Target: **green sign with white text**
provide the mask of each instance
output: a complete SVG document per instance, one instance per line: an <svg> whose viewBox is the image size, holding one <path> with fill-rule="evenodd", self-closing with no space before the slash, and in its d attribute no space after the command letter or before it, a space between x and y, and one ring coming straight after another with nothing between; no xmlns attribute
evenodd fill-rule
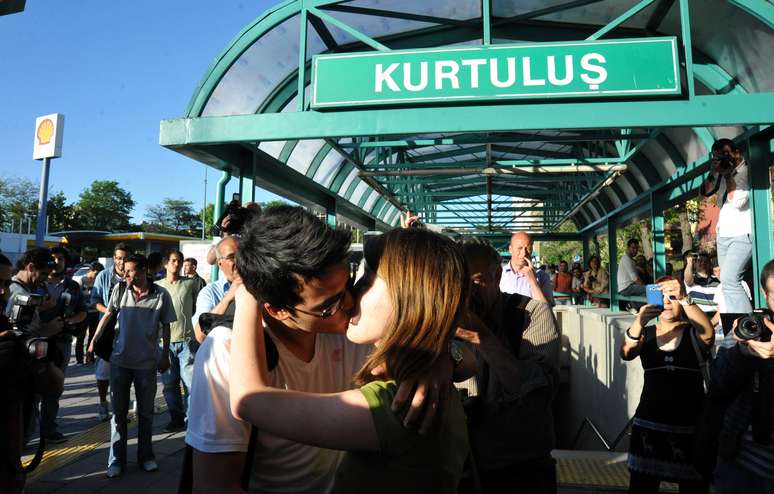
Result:
<svg viewBox="0 0 774 494"><path fill-rule="evenodd" d="M315 109L380 105L405 105L459 102L592 97L592 98L673 96L681 94L676 37L485 46L322 55L315 56L312 65L311 107Z"/></svg>

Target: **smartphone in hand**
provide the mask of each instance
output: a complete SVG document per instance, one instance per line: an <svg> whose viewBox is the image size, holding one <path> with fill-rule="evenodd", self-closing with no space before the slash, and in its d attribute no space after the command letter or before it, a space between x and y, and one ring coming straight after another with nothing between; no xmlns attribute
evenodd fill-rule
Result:
<svg viewBox="0 0 774 494"><path fill-rule="evenodd" d="M661 289L658 284L649 284L645 286L646 292L646 298L647 304L651 305L655 305L661 307L664 305L663 298L663 293Z"/></svg>

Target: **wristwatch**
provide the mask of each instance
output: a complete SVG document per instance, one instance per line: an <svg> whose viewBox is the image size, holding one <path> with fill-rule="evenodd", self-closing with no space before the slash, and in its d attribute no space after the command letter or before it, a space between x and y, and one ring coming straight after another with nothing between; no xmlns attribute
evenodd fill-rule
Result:
<svg viewBox="0 0 774 494"><path fill-rule="evenodd" d="M690 305L694 305L695 303L691 297L687 296L680 299L678 301L679 304L684 307Z"/></svg>
<svg viewBox="0 0 774 494"><path fill-rule="evenodd" d="M452 340L449 345L449 353L452 359L455 368L459 366L462 361L464 356L463 352L458 343Z"/></svg>

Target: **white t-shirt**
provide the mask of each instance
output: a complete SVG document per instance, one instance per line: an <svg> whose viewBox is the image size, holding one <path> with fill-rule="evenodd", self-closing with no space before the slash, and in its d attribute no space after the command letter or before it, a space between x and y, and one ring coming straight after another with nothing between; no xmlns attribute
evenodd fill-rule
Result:
<svg viewBox="0 0 774 494"><path fill-rule="evenodd" d="M726 198L725 202L722 201L727 189L725 178L720 178L719 188L717 192L718 205L721 209L719 215L716 232L718 237L732 237L746 235L752 233L752 223L749 196L749 172L747 164L744 162L737 167L734 177L736 189L733 195L733 199Z"/></svg>
<svg viewBox="0 0 774 494"><path fill-rule="evenodd" d="M200 451L209 453L246 452L249 440L250 425L237 419L230 413L229 392L231 329L217 326L206 338L197 352L193 373L186 438L186 443ZM250 487L250 492L273 493L325 493L331 490L343 452L303 445L259 431ZM364 362L373 347L349 342L344 335L317 334L315 352L312 362L303 362L283 346L276 338L272 338L279 352L279 366L270 373L271 386L308 392L324 393L339 392L354 388L352 378Z"/></svg>
<svg viewBox="0 0 774 494"><path fill-rule="evenodd" d="M639 278L634 260L628 255L628 254L624 254L621 258L618 268L617 275L617 290L620 292L627 288L638 280Z"/></svg>

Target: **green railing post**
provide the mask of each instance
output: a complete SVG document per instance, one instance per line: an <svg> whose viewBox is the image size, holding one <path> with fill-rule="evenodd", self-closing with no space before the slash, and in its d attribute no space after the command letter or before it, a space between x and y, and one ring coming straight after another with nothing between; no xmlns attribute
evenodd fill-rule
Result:
<svg viewBox="0 0 774 494"><path fill-rule="evenodd" d="M582 238L582 249L583 263L588 265L590 254L590 234L584 234Z"/></svg>
<svg viewBox="0 0 774 494"><path fill-rule="evenodd" d="M609 282L610 304L610 310L617 312L618 310L617 263L618 265L617 257L616 224L612 219L608 219L607 222L608 246L609 264Z"/></svg>
<svg viewBox="0 0 774 494"><path fill-rule="evenodd" d="M220 178L217 183L214 207L213 221L216 222L220 217L222 215L225 204L225 188L231 178L231 173L225 169L222 173ZM215 281L218 280L219 274L219 269L217 263L211 267L211 281Z"/></svg>
<svg viewBox="0 0 774 494"><path fill-rule="evenodd" d="M484 45L491 45L491 0L482 0L481 3L482 21L483 27L482 40Z"/></svg>
<svg viewBox="0 0 774 494"><path fill-rule="evenodd" d="M755 307L765 307L765 301L760 289L760 273L764 265L774 257L774 243L772 239L772 202L769 165L772 157L772 139L774 135L774 130L770 127L764 131L748 139L748 165L750 176L750 206L752 213L752 241L753 249L752 256L753 284L751 288Z"/></svg>
<svg viewBox="0 0 774 494"><path fill-rule="evenodd" d="M651 229L653 237L653 267L654 279L657 279L666 273L665 229L664 212L664 194L658 191L651 194L650 200L651 206Z"/></svg>

